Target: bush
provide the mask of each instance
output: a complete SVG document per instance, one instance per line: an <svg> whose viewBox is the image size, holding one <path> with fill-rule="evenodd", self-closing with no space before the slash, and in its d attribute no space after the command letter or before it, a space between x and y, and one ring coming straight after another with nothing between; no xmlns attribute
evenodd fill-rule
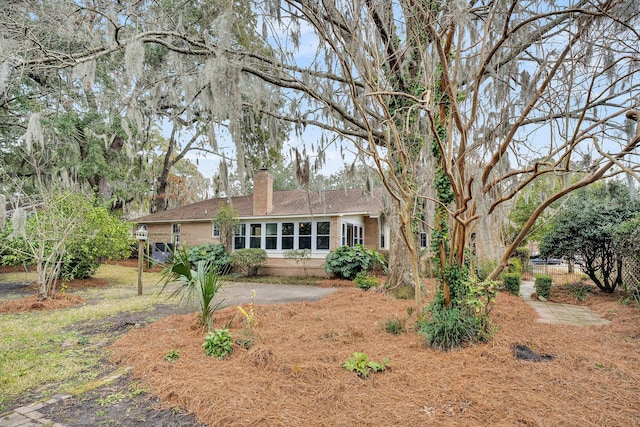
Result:
<svg viewBox="0 0 640 427"><path fill-rule="evenodd" d="M356 276L354 280L356 284L360 289L367 290L373 287L377 287L379 285L379 281L377 277L370 275L363 271L360 271Z"/></svg>
<svg viewBox="0 0 640 427"><path fill-rule="evenodd" d="M506 290L512 294L518 296L520 295L521 275L520 273L503 273L503 283Z"/></svg>
<svg viewBox="0 0 640 427"><path fill-rule="evenodd" d="M230 332L226 329L217 329L212 332L208 333L202 346L204 349L206 355L223 359L233 353L233 341Z"/></svg>
<svg viewBox="0 0 640 427"><path fill-rule="evenodd" d="M476 321L474 317L457 307L447 308L437 305L431 308L432 319L418 323L418 332L425 337L427 344L432 347L445 351L460 347L463 345L474 341L477 335Z"/></svg>
<svg viewBox="0 0 640 427"><path fill-rule="evenodd" d="M192 247L188 251L188 256L189 262L193 265L197 264L198 261L205 261L209 264L215 266L219 274L224 275L230 272L231 267L229 254L223 244L216 244L207 243Z"/></svg>
<svg viewBox="0 0 640 427"><path fill-rule="evenodd" d="M385 331L393 335L399 335L406 331L405 330L404 322L400 319L396 317L388 319L387 320L385 324Z"/></svg>
<svg viewBox="0 0 640 427"><path fill-rule="evenodd" d="M384 271L386 268L386 259L378 252L372 249L368 249L361 245L353 246L342 246L331 252L327 256L325 266L326 273L333 273L339 278L354 280L359 272L371 272L376 265L380 265Z"/></svg>
<svg viewBox="0 0 640 427"><path fill-rule="evenodd" d="M549 299L551 296L552 277L550 275L540 274L535 275L535 280L534 284L537 295L547 299Z"/></svg>
<svg viewBox="0 0 640 427"><path fill-rule="evenodd" d="M266 263L268 258L265 250L257 248L248 248L246 249L241 249L237 250L231 254L230 259L232 265L245 271L248 276L255 276L258 274L258 270Z"/></svg>

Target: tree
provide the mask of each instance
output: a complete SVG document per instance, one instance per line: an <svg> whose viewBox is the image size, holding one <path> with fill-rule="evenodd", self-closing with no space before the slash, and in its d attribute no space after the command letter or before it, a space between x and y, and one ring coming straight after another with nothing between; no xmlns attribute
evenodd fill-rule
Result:
<svg viewBox="0 0 640 427"><path fill-rule="evenodd" d="M592 186L581 190L572 195L554 221L551 230L544 236L540 245L540 253L543 258L555 256L574 260L602 291L610 293L618 286L622 284L623 278L622 272L623 260L626 254L616 238L616 231L624 222L629 220L640 212L640 203L633 201L630 197L628 188L619 182L612 181L605 184Z"/></svg>
<svg viewBox="0 0 640 427"><path fill-rule="evenodd" d="M231 203L225 203L227 204L220 203L218 210L213 219L213 223L219 231L220 236L220 240L223 244L228 254L231 253L233 248L233 235L236 227L239 223L239 220L237 210Z"/></svg>
<svg viewBox="0 0 640 427"><path fill-rule="evenodd" d="M253 165L253 152L245 156L244 147L248 143L272 156L282 145L284 127L275 118L262 115L257 109L282 102L278 94L262 89L259 81L248 77L234 80L233 67L208 55L188 54L191 41L224 45L231 49L268 54L268 48L252 31L257 21L248 1L209 0L193 3L170 0L159 3L108 0L97 5L93 1L41 0L20 0L7 4L0 14L0 117L0 147L5 154L1 162L16 175L26 179L33 175L32 153L37 153L38 166L51 182L89 185L97 195L112 202L114 209L127 208L140 211L140 204L151 202L155 210L166 208L168 181L176 164L189 155L211 153L227 158L215 135L225 130L236 148L238 172L244 185ZM172 130L162 156L158 156L153 134L160 125ZM161 43L162 35L167 28L176 35L167 46ZM59 61L44 51L67 52ZM152 39L137 39L138 30L144 30ZM77 53L95 51L90 57L74 58ZM153 160L161 160L162 168L152 167ZM185 35L190 41L183 45L178 41ZM111 46L106 52L101 47Z"/></svg>
<svg viewBox="0 0 640 427"><path fill-rule="evenodd" d="M2 233L7 236L0 241L0 252L5 255L10 254L14 263L18 262L36 266L36 281L39 300L54 298L58 279L84 278L93 273L103 259L127 255L131 244L130 227L111 216L104 207L96 207L92 198L80 193L65 191L41 192L39 199L30 198L29 205L18 206L13 211L11 224L7 224L11 231Z"/></svg>

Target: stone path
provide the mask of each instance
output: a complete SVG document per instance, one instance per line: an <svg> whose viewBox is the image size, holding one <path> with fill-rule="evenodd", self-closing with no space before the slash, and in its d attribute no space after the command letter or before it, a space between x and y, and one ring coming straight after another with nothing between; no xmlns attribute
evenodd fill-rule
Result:
<svg viewBox="0 0 640 427"><path fill-rule="evenodd" d="M540 317L538 321L542 323L555 324L562 324L576 326L607 325L609 321L601 318L594 312L586 307L573 305L539 301L531 299L531 295L535 292L534 282L526 281L522 281L520 289L520 293L523 299L534 308Z"/></svg>
<svg viewBox="0 0 640 427"><path fill-rule="evenodd" d="M55 427L65 427L65 425L45 418L38 410L47 405L53 404L71 397L112 383L131 370L127 367L122 367L101 378L97 379L71 390L71 393L59 394L47 400L33 403L26 406L16 408L11 412L0 415L0 427L36 427L40 426Z"/></svg>

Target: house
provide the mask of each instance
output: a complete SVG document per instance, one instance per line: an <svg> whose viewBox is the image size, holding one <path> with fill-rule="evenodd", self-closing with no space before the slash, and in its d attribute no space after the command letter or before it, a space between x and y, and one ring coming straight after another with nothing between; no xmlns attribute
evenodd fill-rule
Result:
<svg viewBox="0 0 640 427"><path fill-rule="evenodd" d="M220 206L229 202L238 212L239 224L234 233L233 250L244 248L261 248L267 251L268 261L260 274L283 275L303 275L303 265L285 256L288 251L298 249L308 249L312 252L304 267L308 275L326 275L323 265L328 253L342 245L362 244L372 249L381 250L387 249L388 231L382 212L382 189L376 189L369 195L360 190L334 190L319 192L299 190L273 191L273 177L264 168L254 178L254 195L226 198L215 198L137 218L137 224L146 226L149 244L153 247L184 244L191 246L207 243L220 243L220 234L212 222Z"/></svg>

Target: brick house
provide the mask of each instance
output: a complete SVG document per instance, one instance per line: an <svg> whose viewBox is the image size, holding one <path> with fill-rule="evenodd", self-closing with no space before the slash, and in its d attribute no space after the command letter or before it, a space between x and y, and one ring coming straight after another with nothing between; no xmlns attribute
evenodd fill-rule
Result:
<svg viewBox="0 0 640 427"><path fill-rule="evenodd" d="M291 259L285 258L285 252L294 249L309 249L312 255L306 263L307 274L321 276L326 274L323 265L327 254L341 245L361 244L377 250L388 250L388 230L382 214L382 189L375 189L372 195L365 195L362 190L334 190L319 192L299 190L273 191L273 177L265 170L261 170L254 178L254 195L211 199L141 217L136 220L137 224L146 226L148 233L148 242L152 247L165 244L183 244L191 246L207 243L220 243L220 234L212 222L220 205L230 202L238 212L239 225L234 233L233 250L244 248L261 248L266 250L269 259L261 274L284 275L301 275L303 267Z"/></svg>

